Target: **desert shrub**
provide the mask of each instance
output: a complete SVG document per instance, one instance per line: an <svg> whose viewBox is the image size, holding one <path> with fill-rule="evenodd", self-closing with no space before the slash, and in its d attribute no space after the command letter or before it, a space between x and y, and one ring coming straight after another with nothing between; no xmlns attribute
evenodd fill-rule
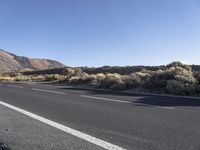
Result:
<svg viewBox="0 0 200 150"><path fill-rule="evenodd" d="M28 68L24 68L22 69L16 70L21 73L27 72L31 72L35 70Z"/></svg>
<svg viewBox="0 0 200 150"><path fill-rule="evenodd" d="M171 72L165 71L167 72L162 72L156 73L151 76L150 75L146 81L145 80L144 86L145 88L150 89L164 89L166 87L168 79L169 80L174 80L175 78L172 72Z"/></svg>
<svg viewBox="0 0 200 150"><path fill-rule="evenodd" d="M200 94L200 85L195 85L195 94L196 92L199 96Z"/></svg>
<svg viewBox="0 0 200 150"><path fill-rule="evenodd" d="M195 84L196 83L196 79L192 76L187 76L189 77L178 75L175 76L176 80L180 81L186 84Z"/></svg>
<svg viewBox="0 0 200 150"><path fill-rule="evenodd" d="M200 72L195 72L194 77L196 78L197 82L197 84L200 84Z"/></svg>
<svg viewBox="0 0 200 150"><path fill-rule="evenodd" d="M126 88L126 86L124 82L118 82L113 85L109 87L111 88L109 89L116 90L125 90Z"/></svg>
<svg viewBox="0 0 200 150"><path fill-rule="evenodd" d="M66 69L65 67L63 71L67 79L69 79L74 76L81 77L85 74L86 74L88 73L84 73L80 68L71 69L73 68L67 68L66 66Z"/></svg>
<svg viewBox="0 0 200 150"><path fill-rule="evenodd" d="M122 83L121 75L117 74L112 74L108 73L110 74L106 74L104 80L103 78L100 82L100 87L107 88L109 88L114 85L120 83Z"/></svg>
<svg viewBox="0 0 200 150"><path fill-rule="evenodd" d="M98 73L96 76L97 80L100 81L104 79L105 77L106 76L102 73Z"/></svg>
<svg viewBox="0 0 200 150"><path fill-rule="evenodd" d="M182 82L174 80L170 80L168 81L167 82L166 91L171 94L176 94L185 95L185 86Z"/></svg>
<svg viewBox="0 0 200 150"><path fill-rule="evenodd" d="M167 65L167 68L175 67L176 69L178 67L183 68L189 71L191 71L191 67L178 61L174 61L176 62L173 62Z"/></svg>
<svg viewBox="0 0 200 150"><path fill-rule="evenodd" d="M31 79L33 81L45 81L46 79L47 78L43 75L39 75L35 76L32 76Z"/></svg>
<svg viewBox="0 0 200 150"><path fill-rule="evenodd" d="M0 81L7 81L11 82L14 81L14 78L10 77L5 77L1 76L0 79Z"/></svg>
<svg viewBox="0 0 200 150"><path fill-rule="evenodd" d="M87 84L91 86L96 86L97 84L97 79L96 75L92 74L90 75L86 78L85 79L85 84Z"/></svg>
<svg viewBox="0 0 200 150"><path fill-rule="evenodd" d="M192 71L190 67L190 70L187 66L187 69L179 67L173 68L175 67L173 67L169 69L172 73L173 71L174 77L175 75L176 80L180 81L186 84L195 84L197 81L194 76Z"/></svg>
<svg viewBox="0 0 200 150"><path fill-rule="evenodd" d="M124 84L127 89L133 88L137 88L141 86L142 85L142 81L139 75L138 77L138 74L133 74L135 73L132 74L128 76L123 76L122 81L123 79Z"/></svg>
<svg viewBox="0 0 200 150"><path fill-rule="evenodd" d="M94 75L89 75L85 73L81 74L83 75L79 75L82 77L78 77L76 76L71 78L70 80L70 84L76 84L85 85L94 86L95 85L97 81L96 80L96 76Z"/></svg>
<svg viewBox="0 0 200 150"><path fill-rule="evenodd" d="M140 78L141 80L145 81L150 75L150 71L145 70L147 71L145 72L136 72L131 74L131 75L134 74Z"/></svg>
<svg viewBox="0 0 200 150"><path fill-rule="evenodd" d="M63 80L64 78L64 76L62 75L56 74L53 74L49 75L45 75L45 81L50 81L59 80Z"/></svg>
<svg viewBox="0 0 200 150"><path fill-rule="evenodd" d="M1 80L4 81L31 81L31 77L29 76L25 76L20 73L12 73L5 75L1 76Z"/></svg>
<svg viewBox="0 0 200 150"><path fill-rule="evenodd" d="M144 85L145 88L152 89L158 89L162 90L166 89L167 83L168 85L168 81L170 81L173 83L174 83L174 80L179 82L183 84L187 87L189 87L192 89L193 86L192 85L196 84L197 81L196 80L190 67L186 65L182 64L179 62L175 62L171 64L166 67L168 68L163 71L160 71L152 72L151 75L146 81ZM169 82L169 84L171 83Z"/></svg>
<svg viewBox="0 0 200 150"><path fill-rule="evenodd" d="M83 79L83 80L91 76L87 74L88 73L83 72L81 73L80 73L74 76L77 76Z"/></svg>
<svg viewBox="0 0 200 150"><path fill-rule="evenodd" d="M91 74L93 75L89 75L86 73L83 73L79 74L79 76L72 77L70 80L70 84L77 84L88 85L92 85L96 83L96 75Z"/></svg>
<svg viewBox="0 0 200 150"><path fill-rule="evenodd" d="M69 68L64 68L63 71L66 76L68 79L72 77L74 74L75 73L73 69Z"/></svg>
<svg viewBox="0 0 200 150"><path fill-rule="evenodd" d="M171 94L186 95L193 95L195 92L195 86L191 85L185 85L183 82L175 80L170 80L167 82L166 91Z"/></svg>
<svg viewBox="0 0 200 150"><path fill-rule="evenodd" d="M83 84L81 83L82 79L79 77L75 76L70 78L68 83L72 85L74 85Z"/></svg>
<svg viewBox="0 0 200 150"><path fill-rule="evenodd" d="M17 76L13 78L15 82L16 81L31 81L31 77L29 76Z"/></svg>
<svg viewBox="0 0 200 150"><path fill-rule="evenodd" d="M83 73L83 71L79 68L75 68L74 71L74 76L76 76L80 77Z"/></svg>

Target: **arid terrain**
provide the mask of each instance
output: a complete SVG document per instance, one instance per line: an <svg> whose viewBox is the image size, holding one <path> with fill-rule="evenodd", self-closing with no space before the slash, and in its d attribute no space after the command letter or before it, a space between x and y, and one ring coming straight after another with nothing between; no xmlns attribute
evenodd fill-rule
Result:
<svg viewBox="0 0 200 150"><path fill-rule="evenodd" d="M0 72L9 72L13 71L26 69L35 70L51 69L64 67L65 66L61 63L53 60L45 59L36 59L19 56L16 55L8 52L1 49L0 50Z"/></svg>

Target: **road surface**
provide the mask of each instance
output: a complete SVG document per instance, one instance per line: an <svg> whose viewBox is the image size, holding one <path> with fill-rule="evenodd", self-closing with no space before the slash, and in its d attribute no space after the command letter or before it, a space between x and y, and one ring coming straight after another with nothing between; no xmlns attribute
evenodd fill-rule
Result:
<svg viewBox="0 0 200 150"><path fill-rule="evenodd" d="M156 96L150 96L139 94L121 94L114 92L108 92L89 90L78 90L55 86L48 86L39 84L5 83L1 82L0 87L0 142L4 142L14 149L64 149L84 149L88 150L92 149L119 149L142 150L200 150L200 100L174 97Z"/></svg>

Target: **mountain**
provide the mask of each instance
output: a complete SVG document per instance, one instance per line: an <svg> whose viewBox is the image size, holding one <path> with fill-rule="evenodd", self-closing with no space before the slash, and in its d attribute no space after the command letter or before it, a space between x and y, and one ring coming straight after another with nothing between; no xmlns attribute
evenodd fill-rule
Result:
<svg viewBox="0 0 200 150"><path fill-rule="evenodd" d="M16 55L8 52L4 50L0 49L0 72L8 72L13 71L26 69L39 70L50 69L61 68L65 66L61 63L54 60L46 59L36 59L19 56Z"/></svg>

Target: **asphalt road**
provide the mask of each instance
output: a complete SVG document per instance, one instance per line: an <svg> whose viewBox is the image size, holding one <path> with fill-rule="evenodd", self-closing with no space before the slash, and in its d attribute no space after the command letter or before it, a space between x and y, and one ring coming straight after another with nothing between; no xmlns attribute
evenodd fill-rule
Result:
<svg viewBox="0 0 200 150"><path fill-rule="evenodd" d="M80 90L65 88L66 87L49 86L37 84L1 83L0 83L0 101L4 102L11 105L48 119L55 122L71 128L75 130L97 138L125 149L136 150L200 150L200 100L196 99L178 98L159 96L149 96L140 94L121 94L114 92L108 92L88 90ZM35 149L44 149L44 145L48 146L50 142L54 145L52 149L56 149L55 145L59 141L57 136L62 137L61 139L65 139L62 143L57 145L65 149L101 149L101 147L91 143L82 139L56 129L22 114L16 112L0 105L0 114L10 114L1 116L0 117L0 135L1 133L1 128L5 128L5 126L13 126L9 128L13 128L16 127L11 122L19 121L16 124L24 125L27 130L26 135L22 130L17 131L18 139L26 137L23 144L27 146L31 142ZM34 137L35 139L43 137L43 141L39 142L28 139ZM15 139L10 144L9 140L5 140L8 144L14 145ZM4 136L0 136L0 140L4 140ZM33 134L33 137L29 137L28 134ZM18 147L20 147L20 142L17 143ZM6 124L2 122L7 119ZM22 137L20 137L20 132L22 132ZM31 120L34 123L30 125ZM49 140L48 136L52 136Z"/></svg>

